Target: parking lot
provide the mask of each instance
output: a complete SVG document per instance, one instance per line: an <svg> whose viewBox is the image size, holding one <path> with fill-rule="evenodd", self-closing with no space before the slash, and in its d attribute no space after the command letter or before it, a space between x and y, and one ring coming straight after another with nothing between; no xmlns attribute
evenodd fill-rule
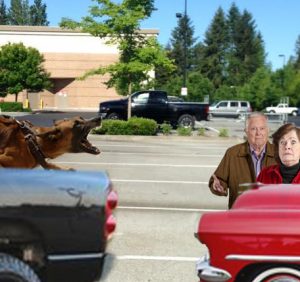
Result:
<svg viewBox="0 0 300 282"><path fill-rule="evenodd" d="M195 269L195 260L206 252L206 248L199 243L194 237L194 233L197 229L197 225L202 213L214 210L227 209L227 198L217 197L211 194L207 186L208 179L228 146L241 140L237 138L183 137L174 136L170 137L131 137L109 136L91 136L90 138L103 152L97 156L69 154L57 159L56 163L74 167L80 170L105 170L109 175L115 188L119 195L119 206L117 210L117 230L108 246L109 254L105 267L103 281L119 282L130 281L174 281L197 281Z"/></svg>
<svg viewBox="0 0 300 282"><path fill-rule="evenodd" d="M212 195L207 186L208 179L218 164L227 148L243 140L243 121L234 119L216 119L199 125L207 128L206 136L181 137L177 136L153 136L149 137L133 136L100 136L92 135L88 138L101 149L102 153L96 156L84 154L67 154L55 160L59 164L73 167L79 170L102 170L106 171L119 195L119 206L116 213L117 221L117 230L108 245L108 253L102 281L118 282L135 281L143 282L156 281L188 282L197 280L195 265L196 260L206 252L206 247L200 244L194 237L199 220L203 212L213 212L227 208L227 198ZM229 128L230 137L224 138L216 136L219 128ZM272 124L272 130L276 129L279 125Z"/></svg>

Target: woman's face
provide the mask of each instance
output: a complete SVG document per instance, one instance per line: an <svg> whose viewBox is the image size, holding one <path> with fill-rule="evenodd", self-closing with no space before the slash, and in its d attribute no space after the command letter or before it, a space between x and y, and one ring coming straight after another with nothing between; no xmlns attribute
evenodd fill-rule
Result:
<svg viewBox="0 0 300 282"><path fill-rule="evenodd" d="M283 136L279 141L279 156L282 163L287 166L291 166L296 164L299 162L300 156L300 140L299 140L295 130L292 130Z"/></svg>

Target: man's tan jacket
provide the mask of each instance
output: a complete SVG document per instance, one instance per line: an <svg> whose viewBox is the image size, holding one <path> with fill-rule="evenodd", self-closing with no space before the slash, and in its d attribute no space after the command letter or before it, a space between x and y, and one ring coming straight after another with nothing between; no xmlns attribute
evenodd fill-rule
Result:
<svg viewBox="0 0 300 282"><path fill-rule="evenodd" d="M256 183L256 177L248 141L231 147L227 150L224 156L214 174L216 175L223 187L229 191L229 200L228 207L231 208L234 202L238 196L244 189L243 187L239 187L240 184L251 183ZM270 166L276 163L274 156L274 148L272 144L268 142L266 146L266 153L262 163L262 167ZM213 178L211 177L209 181L209 186L212 193L216 194L212 188Z"/></svg>

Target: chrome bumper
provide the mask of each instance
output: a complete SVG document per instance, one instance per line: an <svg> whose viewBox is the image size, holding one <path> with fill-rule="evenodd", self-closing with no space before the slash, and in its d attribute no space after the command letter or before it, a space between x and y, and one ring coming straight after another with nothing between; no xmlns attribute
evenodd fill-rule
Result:
<svg viewBox="0 0 300 282"><path fill-rule="evenodd" d="M231 275L226 271L219 268L217 268L210 266L208 257L204 256L196 262L196 268L200 281L213 282L224 282L228 281L231 277Z"/></svg>

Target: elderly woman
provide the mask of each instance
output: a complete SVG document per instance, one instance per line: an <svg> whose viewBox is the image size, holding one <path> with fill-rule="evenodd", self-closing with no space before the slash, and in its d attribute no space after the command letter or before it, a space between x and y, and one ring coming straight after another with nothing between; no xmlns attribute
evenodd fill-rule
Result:
<svg viewBox="0 0 300 282"><path fill-rule="evenodd" d="M299 128L292 124L288 123L280 127L273 135L273 141L275 152L275 157L278 164L267 167L263 169L257 177L257 181L266 184L289 183L300 183L300 128Z"/></svg>

